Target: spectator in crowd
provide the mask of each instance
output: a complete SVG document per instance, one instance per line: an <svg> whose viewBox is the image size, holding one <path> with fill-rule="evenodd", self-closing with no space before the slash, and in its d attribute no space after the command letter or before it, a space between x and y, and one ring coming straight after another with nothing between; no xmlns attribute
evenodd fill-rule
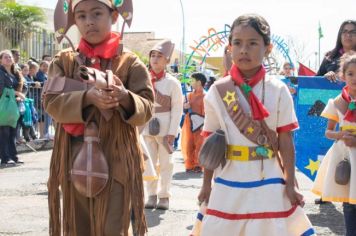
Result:
<svg viewBox="0 0 356 236"><path fill-rule="evenodd" d="M179 63L178 58L175 58L174 62L171 67L173 73L178 73L179 69Z"/></svg>
<svg viewBox="0 0 356 236"><path fill-rule="evenodd" d="M33 105L33 98L28 96L34 94L29 92L33 90L34 89L32 88L36 86L32 80L29 76L30 69L28 64L24 64L21 66L22 72L24 79L23 94L27 97L31 99L32 99L32 101L25 101L27 102L31 105ZM23 133L24 138L26 142L30 142L30 135L33 140L37 139L37 138L33 124L37 122L32 120L32 125L28 125L27 122L24 122L22 117L20 123L22 127ZM31 110L31 120L33 116Z"/></svg>
<svg viewBox="0 0 356 236"><path fill-rule="evenodd" d="M291 63L289 62L285 62L283 65L282 69L280 73L280 75L282 75L286 77L291 76L293 76L293 71L294 69Z"/></svg>
<svg viewBox="0 0 356 236"><path fill-rule="evenodd" d="M39 116L39 124L40 138L50 139L51 137L49 133L49 128L51 124L51 118L47 113L43 111L42 105L41 104L38 108ZM39 70L36 75L36 81L40 82L43 87L44 82L47 81L48 77L48 73L49 63L48 61L43 61L40 63Z"/></svg>
<svg viewBox="0 0 356 236"><path fill-rule="evenodd" d="M25 128L23 122L23 116L25 111L25 107L24 103L25 98L23 99L20 100L22 101L18 101L18 105L19 109L20 117L19 117L16 129L16 144L18 144L25 143L25 139L21 136L21 130L23 130ZM21 70L21 74L23 79L23 84L21 92L25 97L28 90L27 83L25 76L27 74L29 70L28 65L24 64L19 66Z"/></svg>
<svg viewBox="0 0 356 236"><path fill-rule="evenodd" d="M46 54L45 53L42 57L42 61L46 61L50 63L52 61L52 57L50 55Z"/></svg>
<svg viewBox="0 0 356 236"><path fill-rule="evenodd" d="M37 130L40 129L36 126L40 126L39 125L38 121L41 116L42 112L41 114L42 109L41 104L41 83L37 81L37 80L36 76L39 70L39 66L38 63L37 63L32 60L31 60L28 62L29 66L29 72L28 76L34 85L34 88L29 91L28 96L28 97L33 99L34 100L34 104L35 112L37 112L37 120L34 120L34 124L35 124Z"/></svg>
<svg viewBox="0 0 356 236"><path fill-rule="evenodd" d="M0 52L0 95L1 97L4 88L15 89L16 100L20 101L21 99L25 99L25 96L21 93L23 85L23 80L22 76L20 72L16 70L15 63L11 51L5 50ZM17 156L16 145L15 141L16 137L16 128L9 126L0 126L0 150L1 164L7 165L9 161L13 161L16 163L23 163Z"/></svg>
<svg viewBox="0 0 356 236"><path fill-rule="evenodd" d="M214 83L216 81L216 77L212 76L210 76L209 79L205 85L205 88L204 88L207 92L210 88Z"/></svg>
<svg viewBox="0 0 356 236"><path fill-rule="evenodd" d="M38 63L31 61L28 62L29 68L29 72L28 76L31 81L33 82L37 81L36 76L39 70L39 66ZM41 86L41 84L39 83L37 83L37 86Z"/></svg>
<svg viewBox="0 0 356 236"><path fill-rule="evenodd" d="M48 74L49 62L47 61L42 61L39 66L39 69L36 75L36 81L40 82L43 87L43 83L48 79Z"/></svg>
<svg viewBox="0 0 356 236"><path fill-rule="evenodd" d="M11 49L11 51L15 64L15 66L17 67L17 71L18 70L22 69L20 67L20 63L19 65L21 57L20 52L18 49Z"/></svg>
<svg viewBox="0 0 356 236"><path fill-rule="evenodd" d="M338 32L337 39L335 47L331 51L327 52L324 58L316 75L319 76L325 76L328 80L332 81L336 81L339 68L340 57L345 53L352 51L356 51L356 20L345 20L341 25Z"/></svg>

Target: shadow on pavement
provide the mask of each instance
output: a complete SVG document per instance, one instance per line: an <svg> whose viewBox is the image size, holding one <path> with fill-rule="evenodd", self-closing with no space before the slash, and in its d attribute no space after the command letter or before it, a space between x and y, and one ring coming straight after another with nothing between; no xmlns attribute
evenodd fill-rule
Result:
<svg viewBox="0 0 356 236"><path fill-rule="evenodd" d="M329 228L331 232L332 232L336 235L345 235L345 231L344 220L343 214L338 211L332 203L328 203L324 204L320 204L319 207L319 212L316 214L308 214L308 216L312 224L312 225L325 228Z"/></svg>
<svg viewBox="0 0 356 236"><path fill-rule="evenodd" d="M46 191L44 192L39 192L35 194L38 195L48 196L48 192Z"/></svg>
<svg viewBox="0 0 356 236"><path fill-rule="evenodd" d="M163 210L149 209L145 209L145 213L147 222L148 228L156 226L160 224L161 220L163 220L164 219L160 216L165 214L165 211Z"/></svg>
<svg viewBox="0 0 356 236"><path fill-rule="evenodd" d="M23 164L10 163L8 164L2 164L0 165L0 169L4 169L7 168L5 169L11 168L18 167L22 165Z"/></svg>
<svg viewBox="0 0 356 236"><path fill-rule="evenodd" d="M195 179L199 179L203 177L203 173L197 173L191 172L193 173L182 172L178 172L174 174L173 177L174 180L182 180Z"/></svg>

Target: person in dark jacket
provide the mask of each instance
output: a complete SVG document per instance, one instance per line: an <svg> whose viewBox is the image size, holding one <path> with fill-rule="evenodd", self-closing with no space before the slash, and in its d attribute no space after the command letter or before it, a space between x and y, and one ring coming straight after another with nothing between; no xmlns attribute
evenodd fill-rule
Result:
<svg viewBox="0 0 356 236"><path fill-rule="evenodd" d="M326 54L323 60L317 73L317 76L325 76L328 80L332 81L336 81L337 77L337 73L339 69L339 65L340 57L345 53L352 51L356 51L356 20L345 20L341 25L339 29L335 48L328 52Z"/></svg>
<svg viewBox="0 0 356 236"><path fill-rule="evenodd" d="M5 87L15 90L16 99L18 100L25 99L25 96L21 93L23 85L23 79L21 73L15 69L16 67L11 51L5 50L0 52L0 96L1 96ZM22 163L17 156L16 145L15 141L16 137L16 128L8 126L0 126L0 149L1 165L6 165L11 160L17 163Z"/></svg>
<svg viewBox="0 0 356 236"><path fill-rule="evenodd" d="M44 111L42 106L40 102L40 106L37 108L39 112L39 124L40 138L43 139L50 139L52 138L49 133L50 125L52 124L52 120L50 116ZM48 79L48 74L49 62L47 61L42 61L39 66L39 70L36 75L35 81L39 82L42 86Z"/></svg>

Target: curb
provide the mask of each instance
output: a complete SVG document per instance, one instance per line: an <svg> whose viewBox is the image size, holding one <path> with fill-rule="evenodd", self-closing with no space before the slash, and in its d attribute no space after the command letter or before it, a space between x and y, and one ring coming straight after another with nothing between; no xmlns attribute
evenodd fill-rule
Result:
<svg viewBox="0 0 356 236"><path fill-rule="evenodd" d="M53 140L37 139L39 140L33 140L29 142L16 145L16 149L18 153L19 154L24 153L35 152L40 151L53 149Z"/></svg>

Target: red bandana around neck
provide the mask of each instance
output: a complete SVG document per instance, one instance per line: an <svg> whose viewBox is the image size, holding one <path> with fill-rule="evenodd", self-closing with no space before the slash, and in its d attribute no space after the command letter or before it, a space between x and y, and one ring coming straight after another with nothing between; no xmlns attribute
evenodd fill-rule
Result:
<svg viewBox="0 0 356 236"><path fill-rule="evenodd" d="M120 34L111 32L110 36L101 43L93 47L88 42L81 38L78 48L80 52L84 54L87 58L94 59L99 59L92 63L92 67L101 70L100 63L100 58L105 59L110 59L116 56L118 52L118 49L120 41ZM80 136L84 134L84 124L80 123L68 123L66 124L62 124L63 129L68 133L73 136Z"/></svg>
<svg viewBox="0 0 356 236"><path fill-rule="evenodd" d="M118 52L118 49L120 41L120 34L115 32L110 32L112 33L108 36L109 37L99 44L93 47L86 41L82 38L81 39L78 48L80 52L84 54L87 58L94 59L110 59L116 56ZM97 62L93 63L93 67L97 69L100 69L100 60L96 60L96 61Z"/></svg>
<svg viewBox="0 0 356 236"><path fill-rule="evenodd" d="M165 70L160 71L162 72L156 73L152 70L150 70L151 77L151 81L154 89L155 89L155 82L159 81L163 78L164 78L166 74Z"/></svg>
<svg viewBox="0 0 356 236"><path fill-rule="evenodd" d="M348 86L345 86L342 90L342 97L348 104L348 108L345 114L344 120L346 120L350 122L356 122L356 101L351 99L351 98L348 91Z"/></svg>
<svg viewBox="0 0 356 236"><path fill-rule="evenodd" d="M248 97L248 101L250 105L253 119L258 120L262 120L270 115L266 108L256 96L253 92L252 89L255 85L259 83L262 79L264 79L266 72L262 65L261 68L246 84L244 81L243 76L241 72L235 64L233 64L230 70L230 74L232 79L240 88L246 95Z"/></svg>

